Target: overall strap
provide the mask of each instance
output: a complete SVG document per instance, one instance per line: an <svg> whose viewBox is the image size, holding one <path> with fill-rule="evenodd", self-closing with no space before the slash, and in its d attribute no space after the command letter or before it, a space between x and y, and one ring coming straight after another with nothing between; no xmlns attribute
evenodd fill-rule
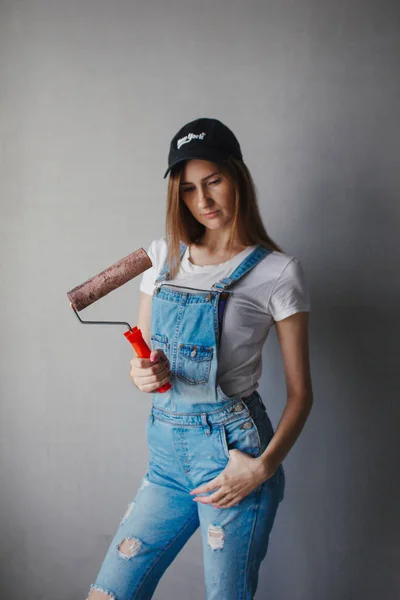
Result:
<svg viewBox="0 0 400 600"><path fill-rule="evenodd" d="M219 291L225 290L240 279L262 260L266 256L272 252L272 251L260 245L258 245L252 252L252 253L243 260L236 268L230 276L222 279L214 284L211 289Z"/></svg>
<svg viewBox="0 0 400 600"><path fill-rule="evenodd" d="M155 283L158 283L165 279L169 279L169 264L167 259L165 266L160 272L155 281ZM183 255L186 249L186 245L182 242L180 242L180 259L182 260Z"/></svg>

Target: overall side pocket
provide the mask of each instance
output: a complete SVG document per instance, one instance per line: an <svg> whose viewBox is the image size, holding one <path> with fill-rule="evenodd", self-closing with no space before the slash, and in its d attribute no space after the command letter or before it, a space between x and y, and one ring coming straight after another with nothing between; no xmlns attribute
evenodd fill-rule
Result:
<svg viewBox="0 0 400 600"><path fill-rule="evenodd" d="M261 448L261 442L259 432L256 424L249 413L247 413L234 420L230 420L220 425L222 445L226 458L229 458L229 450L237 449L254 457L259 456Z"/></svg>

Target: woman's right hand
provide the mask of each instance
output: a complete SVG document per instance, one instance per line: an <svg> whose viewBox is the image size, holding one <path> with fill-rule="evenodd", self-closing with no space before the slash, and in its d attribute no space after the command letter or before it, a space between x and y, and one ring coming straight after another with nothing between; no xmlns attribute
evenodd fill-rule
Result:
<svg viewBox="0 0 400 600"><path fill-rule="evenodd" d="M140 358L136 356L130 361L131 368L130 373L130 377L132 382L140 391L150 393L156 390L164 384L170 381L170 366L169 361L163 350L159 349L151 350L150 358Z"/></svg>

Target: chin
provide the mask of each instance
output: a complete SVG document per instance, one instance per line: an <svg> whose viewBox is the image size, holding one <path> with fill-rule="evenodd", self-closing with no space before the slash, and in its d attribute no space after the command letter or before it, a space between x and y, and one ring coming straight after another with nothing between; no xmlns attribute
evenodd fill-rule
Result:
<svg viewBox="0 0 400 600"><path fill-rule="evenodd" d="M204 226L209 229L218 229L225 226L226 224L222 222L218 219L211 220L213 221L203 223Z"/></svg>

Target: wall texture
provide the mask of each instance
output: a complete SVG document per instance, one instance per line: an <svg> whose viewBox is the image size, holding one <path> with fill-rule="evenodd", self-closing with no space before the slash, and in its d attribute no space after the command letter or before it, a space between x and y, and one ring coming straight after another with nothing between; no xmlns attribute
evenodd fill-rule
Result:
<svg viewBox="0 0 400 600"><path fill-rule="evenodd" d="M119 328L81 326L68 305L66 291L164 232L166 182L163 177L170 138L184 122L200 116L219 117L236 132L257 186L262 214L271 236L304 265L312 294L311 353L315 403L307 425L285 462L287 477L286 497L279 510L256 598L272 600L396 600L399 596L400 535L398 462L399 384L399 329L400 53L399 4L393 1L295 0L202 1L163 0L1 0L0 33L1 352L0 371L1 508L0 513L1 597L10 600L84 600L123 512L135 493L147 461L144 427L150 399L133 388L129 378L131 351ZM159 583L154 599L204 598L200 536L195 534ZM278 343L273 334L266 345L260 392L276 426L285 402L285 387ZM139 285L136 279L87 310L84 318L136 321Z"/></svg>

